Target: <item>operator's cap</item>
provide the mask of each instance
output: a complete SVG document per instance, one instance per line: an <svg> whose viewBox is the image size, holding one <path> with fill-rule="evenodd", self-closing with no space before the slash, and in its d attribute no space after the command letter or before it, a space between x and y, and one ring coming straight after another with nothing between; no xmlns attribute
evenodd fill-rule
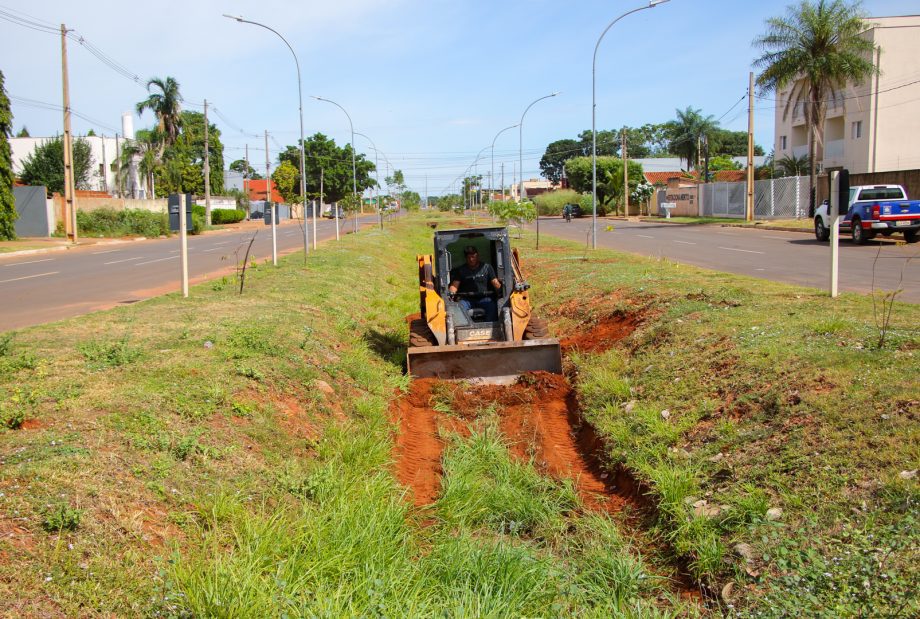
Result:
<svg viewBox="0 0 920 619"><path fill-rule="evenodd" d="M470 245L468 245L463 250L465 255L475 254L479 252L478 251L474 246Z"/></svg>

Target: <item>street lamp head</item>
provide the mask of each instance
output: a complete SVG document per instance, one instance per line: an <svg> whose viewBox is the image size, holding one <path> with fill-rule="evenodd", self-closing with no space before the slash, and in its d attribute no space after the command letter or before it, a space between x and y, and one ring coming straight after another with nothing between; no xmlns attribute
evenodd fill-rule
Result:
<svg viewBox="0 0 920 619"><path fill-rule="evenodd" d="M670 0L650 0L649 5L650 8L669 1Z"/></svg>
<svg viewBox="0 0 920 619"><path fill-rule="evenodd" d="M227 14L223 14L224 17L235 20L239 22L242 22L243 20L242 16L235 16Z"/></svg>

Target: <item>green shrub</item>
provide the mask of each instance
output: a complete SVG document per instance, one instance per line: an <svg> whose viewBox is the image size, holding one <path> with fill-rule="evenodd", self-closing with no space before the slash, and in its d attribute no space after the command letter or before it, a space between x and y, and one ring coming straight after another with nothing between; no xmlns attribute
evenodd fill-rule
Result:
<svg viewBox="0 0 920 619"><path fill-rule="evenodd" d="M119 367L131 363L140 357L141 350L130 345L127 336L119 340L107 342L92 340L78 345L78 348L83 355L89 366L93 369L101 369Z"/></svg>
<svg viewBox="0 0 920 619"><path fill-rule="evenodd" d="M102 208L91 211L77 211L77 224L79 232L86 236L114 237L135 235L139 236L156 237L163 235L169 235L168 215L164 212L154 212L138 209L117 210L109 208Z"/></svg>
<svg viewBox="0 0 920 619"><path fill-rule="evenodd" d="M193 219L196 215L203 219L207 218L206 217L206 211L205 206L196 204L192 204L192 213Z"/></svg>
<svg viewBox="0 0 920 619"><path fill-rule="evenodd" d="M580 197L579 193L570 189L565 189L537 195L533 200L540 216L561 216L565 204L574 204L579 203Z"/></svg>
<svg viewBox="0 0 920 619"><path fill-rule="evenodd" d="M579 203L582 209L582 213L586 216L591 216L593 211L592 198L592 194L590 193L580 194ZM604 216L608 213L606 207L598 199L597 206L597 216Z"/></svg>
<svg viewBox="0 0 920 619"><path fill-rule="evenodd" d="M206 228L204 215L199 215L193 212L192 221L192 229L189 234L196 235L200 235L204 230Z"/></svg>
<svg viewBox="0 0 920 619"><path fill-rule="evenodd" d="M236 223L242 221L246 215L245 211L238 209L231 210L229 209L214 209L212 212L212 224L215 225Z"/></svg>
<svg viewBox="0 0 920 619"><path fill-rule="evenodd" d="M47 509L44 513L44 519L42 525L45 531L49 532L57 532L76 529L80 522L82 515L82 510L72 508L68 505L64 503L59 503Z"/></svg>

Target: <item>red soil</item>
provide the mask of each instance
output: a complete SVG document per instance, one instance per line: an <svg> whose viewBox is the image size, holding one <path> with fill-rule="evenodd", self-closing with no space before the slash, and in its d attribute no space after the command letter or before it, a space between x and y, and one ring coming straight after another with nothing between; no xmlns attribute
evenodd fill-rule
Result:
<svg viewBox="0 0 920 619"><path fill-rule="evenodd" d="M585 352L602 352L608 349L632 333L643 319L639 313L615 313L598 321L594 326L582 332L561 340L561 346L564 352L574 351Z"/></svg>
<svg viewBox="0 0 920 619"><path fill-rule="evenodd" d="M406 396L395 401L392 411L399 428L395 448L397 459L396 472L398 480L412 490L413 501L416 506L423 506L434 502L440 490L441 468L441 456L443 449L443 443L438 436L437 415L430 405L431 388L438 381L431 379L418 379L413 382L411 390Z"/></svg>

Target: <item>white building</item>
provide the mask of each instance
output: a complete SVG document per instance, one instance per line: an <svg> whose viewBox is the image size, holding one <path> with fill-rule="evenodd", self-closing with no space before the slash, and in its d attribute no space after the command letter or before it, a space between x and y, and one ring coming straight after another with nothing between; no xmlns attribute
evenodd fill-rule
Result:
<svg viewBox="0 0 920 619"><path fill-rule="evenodd" d="M849 85L828 104L823 145L816 145L816 159L820 169L831 167L845 167L852 173L880 172L920 168L920 80L917 73L920 35L920 15L871 18L865 20L873 26L864 34L878 49L874 61L880 73L859 86ZM791 88L778 92L775 127L775 151L777 160L787 156L808 156L808 133L801 104L790 107L786 114L786 104Z"/></svg>
<svg viewBox="0 0 920 619"><path fill-rule="evenodd" d="M87 142L91 149L93 164L89 180L89 190L105 192L130 198L147 198L146 180L142 175L138 175L136 161L124 171L125 181L121 188L117 187L118 160L126 141L125 137L115 136L74 136L75 141L78 137ZM52 137L24 137L20 138L9 138L14 176L21 174L24 162L35 150L41 144L52 139ZM126 113L122 119L123 136L133 139L134 135L132 115Z"/></svg>

